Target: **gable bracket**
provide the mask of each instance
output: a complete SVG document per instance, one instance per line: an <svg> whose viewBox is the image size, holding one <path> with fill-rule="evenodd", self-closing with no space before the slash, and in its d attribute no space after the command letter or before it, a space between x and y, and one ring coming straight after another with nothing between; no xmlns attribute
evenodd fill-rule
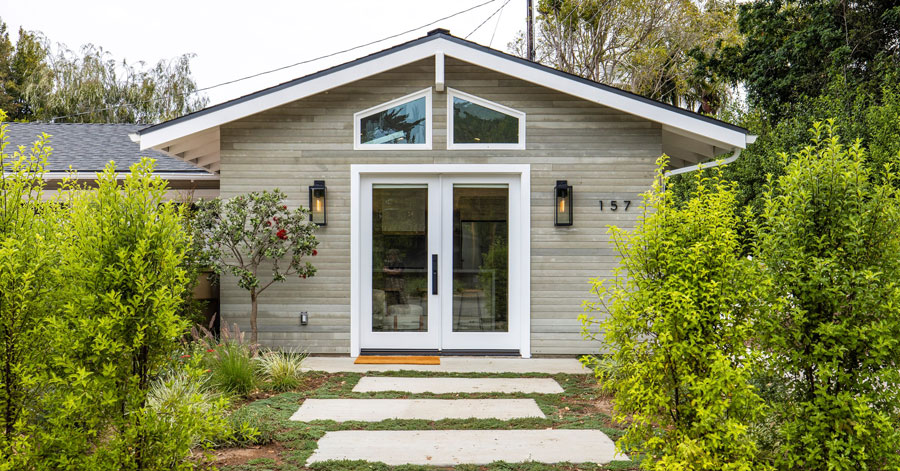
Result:
<svg viewBox="0 0 900 471"><path fill-rule="evenodd" d="M444 68L444 52L438 51L435 55L435 90L442 93L445 89Z"/></svg>

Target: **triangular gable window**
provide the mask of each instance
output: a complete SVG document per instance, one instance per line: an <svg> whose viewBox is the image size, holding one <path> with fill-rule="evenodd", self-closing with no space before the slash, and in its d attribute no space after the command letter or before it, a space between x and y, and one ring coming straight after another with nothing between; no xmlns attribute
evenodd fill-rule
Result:
<svg viewBox="0 0 900 471"><path fill-rule="evenodd" d="M525 149L525 114L517 110L452 89L448 89L448 149Z"/></svg>
<svg viewBox="0 0 900 471"><path fill-rule="evenodd" d="M355 141L354 149L431 149L432 126L431 119L432 108L431 89L429 88L354 114Z"/></svg>

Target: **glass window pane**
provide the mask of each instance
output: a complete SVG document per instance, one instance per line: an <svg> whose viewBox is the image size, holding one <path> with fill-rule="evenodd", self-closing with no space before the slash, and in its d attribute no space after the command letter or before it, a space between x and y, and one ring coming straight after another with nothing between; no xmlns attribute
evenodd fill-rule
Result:
<svg viewBox="0 0 900 471"><path fill-rule="evenodd" d="M470 185L453 185L453 332L508 332L508 217L509 199L507 186L489 185L478 187Z"/></svg>
<svg viewBox="0 0 900 471"><path fill-rule="evenodd" d="M362 118L360 122L360 143L365 144L426 144L426 99L423 97Z"/></svg>
<svg viewBox="0 0 900 471"><path fill-rule="evenodd" d="M494 143L515 144L519 143L519 122L518 118L496 111L454 96L453 103L454 120L453 125L453 142L460 144L472 143L477 144L487 144Z"/></svg>
<svg viewBox="0 0 900 471"><path fill-rule="evenodd" d="M428 247L427 220L428 190L426 185L378 185L373 188L372 293L372 327L375 332L427 331Z"/></svg>

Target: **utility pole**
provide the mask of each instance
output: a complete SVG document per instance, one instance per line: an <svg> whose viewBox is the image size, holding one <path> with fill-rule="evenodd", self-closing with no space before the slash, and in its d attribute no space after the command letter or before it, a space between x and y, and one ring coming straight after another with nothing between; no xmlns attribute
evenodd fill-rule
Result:
<svg viewBox="0 0 900 471"><path fill-rule="evenodd" d="M527 0L527 36L526 40L527 54L527 59L530 61L534 61L535 50L534 49L534 42L533 19L533 9L532 0Z"/></svg>

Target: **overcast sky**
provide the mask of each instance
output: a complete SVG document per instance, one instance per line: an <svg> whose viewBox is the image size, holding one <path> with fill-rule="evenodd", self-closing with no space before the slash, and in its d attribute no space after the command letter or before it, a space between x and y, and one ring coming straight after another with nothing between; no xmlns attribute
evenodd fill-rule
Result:
<svg viewBox="0 0 900 471"><path fill-rule="evenodd" d="M13 1L5 1L0 14L9 27L14 42L19 28L42 31L51 41L63 43L73 49L87 43L98 45L111 52L115 58L152 63L187 53L195 53L192 70L200 88L309 59L376 40L417 27L485 2L481 0L436 1L430 0L345 0L277 2L268 0L242 1L157 0L140 2L121 0L41 0ZM384 42L329 58L208 91L211 105L375 52L420 36L437 27L449 29L454 36L465 37L508 0L495 1L455 17ZM526 0L509 0L508 4L468 39L506 52L507 46L525 26Z"/></svg>

